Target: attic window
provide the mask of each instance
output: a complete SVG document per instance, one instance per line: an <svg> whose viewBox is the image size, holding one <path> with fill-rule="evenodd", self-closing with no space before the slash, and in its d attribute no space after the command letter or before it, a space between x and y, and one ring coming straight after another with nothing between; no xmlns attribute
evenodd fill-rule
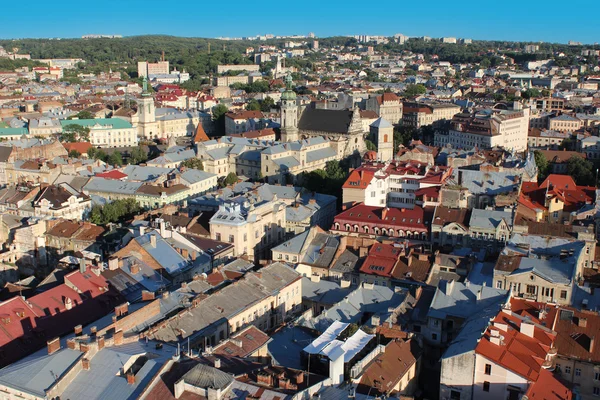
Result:
<svg viewBox="0 0 600 400"><path fill-rule="evenodd" d="M254 337L250 334L245 334L245 337L250 340L254 340Z"/></svg>
<svg viewBox="0 0 600 400"><path fill-rule="evenodd" d="M234 353L232 349L228 347L226 347L225 346L224 351L229 354L233 354Z"/></svg>

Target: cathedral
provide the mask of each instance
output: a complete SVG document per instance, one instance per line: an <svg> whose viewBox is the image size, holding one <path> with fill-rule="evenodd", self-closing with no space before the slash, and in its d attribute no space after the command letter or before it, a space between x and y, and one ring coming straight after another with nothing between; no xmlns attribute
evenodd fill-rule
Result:
<svg viewBox="0 0 600 400"><path fill-rule="evenodd" d="M298 105L296 94L292 89L292 80L290 74L286 78L286 88L281 98L281 142L288 142L315 137L325 137L331 141L340 159L353 155L362 155L366 151L365 134L358 108L351 110L337 110L317 109L311 105L300 107Z"/></svg>

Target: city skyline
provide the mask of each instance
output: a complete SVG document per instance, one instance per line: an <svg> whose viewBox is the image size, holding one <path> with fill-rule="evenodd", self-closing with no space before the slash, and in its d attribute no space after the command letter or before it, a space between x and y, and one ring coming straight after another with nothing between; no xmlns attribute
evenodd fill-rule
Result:
<svg viewBox="0 0 600 400"><path fill-rule="evenodd" d="M231 1L226 11L217 3L204 4L199 13L180 13L181 8L191 7L196 4L186 0L178 3L177 12L170 13L161 11L157 21L152 19L154 6L164 8L157 1L143 2L134 0L121 5L121 9L92 8L71 0L65 0L60 10L46 3L35 1L28 10L26 23L16 18L5 20L0 29L0 39L35 38L79 38L84 35L97 34L132 36L152 34L162 34L183 37L248 37L269 33L279 36L305 35L313 31L318 37L365 35L379 35L390 36L399 32L408 36L453 37L470 38L476 40L494 40L565 43L572 41L593 44L599 41L597 33L592 25L587 26L578 22L583 8L591 12L600 11L598 3L586 0L576 9L562 9L559 15L550 8L542 8L513 1L508 2L500 9L478 8L468 9L455 7L439 0L431 1L426 11L418 4L400 4L387 0L382 1L375 10L358 9L337 1L324 4L311 0L298 7L282 4L272 11L249 10L239 1ZM20 15L19 4L6 4L6 15ZM55 16L68 23L57 24ZM561 29L549 29L553 24L559 25ZM520 17L530 15L536 17Z"/></svg>

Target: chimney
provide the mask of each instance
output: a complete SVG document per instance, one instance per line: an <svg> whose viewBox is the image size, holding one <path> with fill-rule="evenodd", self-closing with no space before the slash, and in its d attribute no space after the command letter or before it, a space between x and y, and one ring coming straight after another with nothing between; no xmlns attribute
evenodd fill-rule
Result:
<svg viewBox="0 0 600 400"><path fill-rule="evenodd" d="M80 343L80 348L79 350L83 353L85 353L89 351L89 344L87 343Z"/></svg>
<svg viewBox="0 0 600 400"><path fill-rule="evenodd" d="M98 346L98 350L100 350L104 348L105 346L105 340L104 336L100 336L99 338L98 336L98 342L97 340Z"/></svg>
<svg viewBox="0 0 600 400"><path fill-rule="evenodd" d="M320 275L313 274L312 276L311 274L311 282L315 282L316 283L320 282L320 277L321 279Z"/></svg>
<svg viewBox="0 0 600 400"><path fill-rule="evenodd" d="M221 362L220 358L216 357L218 358L215 358L214 363L214 367L218 369L221 367Z"/></svg>
<svg viewBox="0 0 600 400"><path fill-rule="evenodd" d="M182 249L181 252L182 257L185 259L187 259L189 255L189 253L187 249Z"/></svg>
<svg viewBox="0 0 600 400"><path fill-rule="evenodd" d="M78 325L74 327L74 334L77 336L81 336L82 334L82 325Z"/></svg>
<svg viewBox="0 0 600 400"><path fill-rule="evenodd" d="M115 270L119 268L119 259L116 257L110 257L108 261L108 266L109 270Z"/></svg>
<svg viewBox="0 0 600 400"><path fill-rule="evenodd" d="M128 312L128 305L129 303L125 302L127 303L124 303L115 307L115 313L117 317L123 316L127 314Z"/></svg>
<svg viewBox="0 0 600 400"><path fill-rule="evenodd" d="M141 236L145 235L146 231L145 233L146 228L143 226L141 226L139 227L140 235Z"/></svg>
<svg viewBox="0 0 600 400"><path fill-rule="evenodd" d="M90 360L86 358L83 358L82 361L82 366L83 370L90 370Z"/></svg>
<svg viewBox="0 0 600 400"><path fill-rule="evenodd" d="M532 338L534 337L534 335L535 325L531 323L522 321L524 322L521 322L520 331L522 333Z"/></svg>
<svg viewBox="0 0 600 400"><path fill-rule="evenodd" d="M587 318L579 318L578 322L578 326L581 327L585 327L583 328L587 327Z"/></svg>
<svg viewBox="0 0 600 400"><path fill-rule="evenodd" d="M157 241L156 234L151 234L150 237L150 242L152 247L155 248L156 248L157 244Z"/></svg>
<svg viewBox="0 0 600 400"><path fill-rule="evenodd" d="M162 219L161 219L159 224L160 228L160 233L162 237L165 237L166 233L166 228L165 221Z"/></svg>
<svg viewBox="0 0 600 400"><path fill-rule="evenodd" d="M130 372L126 374L127 383L130 385L134 385L136 381L135 375L132 373Z"/></svg>
<svg viewBox="0 0 600 400"><path fill-rule="evenodd" d="M61 348L60 343L60 338L58 337L55 338L49 341L47 341L47 345L48 355L50 355L54 353L60 349Z"/></svg>
<svg viewBox="0 0 600 400"><path fill-rule="evenodd" d="M82 273L82 274L86 272L86 260L83 258L81 258L79 264L80 269L80 273Z"/></svg>
<svg viewBox="0 0 600 400"><path fill-rule="evenodd" d="M360 247L359 250L359 257L366 257L368 253L368 248L366 247Z"/></svg>
<svg viewBox="0 0 600 400"><path fill-rule="evenodd" d="M123 331L121 330L114 332L114 345L119 345L123 344Z"/></svg>
<svg viewBox="0 0 600 400"><path fill-rule="evenodd" d="M130 270L131 274L135 275L139 273L140 271L140 267L138 263L136 262L135 262L130 266Z"/></svg>
<svg viewBox="0 0 600 400"><path fill-rule="evenodd" d="M73 350L77 349L76 348L76 342L74 338L71 338L67 340L67 348Z"/></svg>
<svg viewBox="0 0 600 400"><path fill-rule="evenodd" d="M150 301L155 299L155 295L154 292L146 291L148 290L143 290L142 293L142 301Z"/></svg>
<svg viewBox="0 0 600 400"><path fill-rule="evenodd" d="M97 332L97 328L96 326L92 326L90 329L90 332L91 336L96 336Z"/></svg>
<svg viewBox="0 0 600 400"><path fill-rule="evenodd" d="M297 375L296 374L295 380L297 385L299 385L303 383L304 381L304 372L302 372Z"/></svg>

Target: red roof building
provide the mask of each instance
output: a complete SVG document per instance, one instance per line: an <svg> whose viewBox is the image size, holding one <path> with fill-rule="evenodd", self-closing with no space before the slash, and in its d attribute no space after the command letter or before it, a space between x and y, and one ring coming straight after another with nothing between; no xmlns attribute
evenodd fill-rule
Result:
<svg viewBox="0 0 600 400"><path fill-rule="evenodd" d="M108 283L100 273L99 268L89 267L84 272L75 271L65 276L64 283L24 300L20 295L10 299L0 304L0 362L0 366L5 366L45 346L47 341L55 337L71 333L75 326L89 324L112 311L112 307L122 302L120 296L110 289Z"/></svg>
<svg viewBox="0 0 600 400"><path fill-rule="evenodd" d="M530 384L537 381L542 370L552 368L557 353L554 344L557 333L548 328L511 312L500 311L487 328L476 347L475 372L473 398L517 398L528 389Z"/></svg>
<svg viewBox="0 0 600 400"><path fill-rule="evenodd" d="M424 211L421 207L416 206L412 209L401 208L403 209L370 206L359 204L337 215L334 219L334 222L331 231L349 235L384 236L404 238L426 239L428 230L425 224Z"/></svg>

